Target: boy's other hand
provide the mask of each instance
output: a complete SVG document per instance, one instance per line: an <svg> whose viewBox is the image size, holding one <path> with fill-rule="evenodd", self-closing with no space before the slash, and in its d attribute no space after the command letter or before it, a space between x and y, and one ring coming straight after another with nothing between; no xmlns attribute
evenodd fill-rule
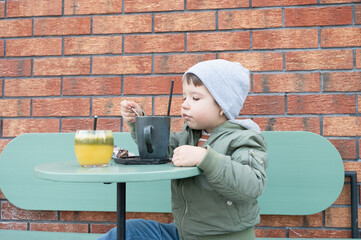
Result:
<svg viewBox="0 0 361 240"><path fill-rule="evenodd" d="M134 123L135 121L136 113L131 109L133 108L138 114L142 116L143 115L142 110L138 104L132 101L123 100L121 103L121 114L124 120L125 121L129 123Z"/></svg>
<svg viewBox="0 0 361 240"><path fill-rule="evenodd" d="M175 166L181 166L186 167L195 166L201 162L205 156L207 151L205 148L187 145L182 145L184 146L177 147L174 151L172 161Z"/></svg>

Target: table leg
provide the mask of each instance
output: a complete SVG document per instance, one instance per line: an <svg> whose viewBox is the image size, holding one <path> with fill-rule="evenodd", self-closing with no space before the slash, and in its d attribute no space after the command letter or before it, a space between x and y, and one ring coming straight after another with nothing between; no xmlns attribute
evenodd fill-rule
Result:
<svg viewBox="0 0 361 240"><path fill-rule="evenodd" d="M125 229L126 225L125 221L126 217L126 208L125 210L126 203L126 183L120 182L122 183L117 183L117 240L125 240Z"/></svg>

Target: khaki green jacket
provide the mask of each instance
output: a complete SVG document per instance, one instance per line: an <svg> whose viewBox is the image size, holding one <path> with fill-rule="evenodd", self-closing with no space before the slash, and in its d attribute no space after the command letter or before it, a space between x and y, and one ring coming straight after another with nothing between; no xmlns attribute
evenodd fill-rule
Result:
<svg viewBox="0 0 361 240"><path fill-rule="evenodd" d="M203 171L201 175L184 179L172 180L172 210L175 224L181 239L189 240L204 239L240 239L243 230L253 227L260 222L259 209L257 199L265 189L267 179L265 170L268 164L266 143L261 133L251 130L246 130L239 125L228 121L214 129L204 146L207 150L206 156L198 166ZM183 131L171 134L169 148L169 156L172 156L175 148L182 145L191 145L196 146L201 134L201 130L193 130L184 124Z"/></svg>

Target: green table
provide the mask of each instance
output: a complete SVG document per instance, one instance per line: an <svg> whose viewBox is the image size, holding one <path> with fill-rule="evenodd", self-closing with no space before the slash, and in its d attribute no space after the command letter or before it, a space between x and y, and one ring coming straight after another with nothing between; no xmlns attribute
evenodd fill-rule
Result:
<svg viewBox="0 0 361 240"><path fill-rule="evenodd" d="M84 168L79 165L77 161L65 161L61 162L56 162L48 163L36 166L34 169L35 176L44 179L63 182L99 183L117 183L117 239L125 240L125 216L126 182L140 182L161 180L185 178L198 175L202 172L196 167L176 167L171 163L155 165L123 165L112 162L106 167L102 168Z"/></svg>

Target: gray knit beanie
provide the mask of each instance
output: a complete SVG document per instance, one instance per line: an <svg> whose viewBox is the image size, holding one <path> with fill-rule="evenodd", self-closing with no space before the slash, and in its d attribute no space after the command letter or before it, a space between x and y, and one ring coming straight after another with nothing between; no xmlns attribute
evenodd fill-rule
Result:
<svg viewBox="0 0 361 240"><path fill-rule="evenodd" d="M225 60L220 59L216 60L211 60L198 63L186 71L184 75L188 73L194 73L203 83L215 100L219 105L229 120L235 119L238 115L243 106L243 104L247 96L249 88L249 71L237 62L232 62Z"/></svg>

